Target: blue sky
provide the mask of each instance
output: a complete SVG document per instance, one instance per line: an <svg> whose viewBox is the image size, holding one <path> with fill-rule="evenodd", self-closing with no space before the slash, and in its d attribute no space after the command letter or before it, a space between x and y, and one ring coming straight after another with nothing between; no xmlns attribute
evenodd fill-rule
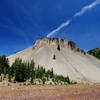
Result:
<svg viewBox="0 0 100 100"><path fill-rule="evenodd" d="M44 37L48 36L46 35L51 32L58 27L63 23L69 19L76 13L80 11L83 7L90 4L96 0L0 0L0 55L4 54L9 55L13 53L15 51L23 50L24 49L31 46L38 38ZM53 35L52 37L57 37L62 38L76 42L79 47L85 50L88 50L92 48L99 47L100 47L100 4L96 6L95 7L84 14L82 16L74 18L73 20L69 26L63 28Z"/></svg>

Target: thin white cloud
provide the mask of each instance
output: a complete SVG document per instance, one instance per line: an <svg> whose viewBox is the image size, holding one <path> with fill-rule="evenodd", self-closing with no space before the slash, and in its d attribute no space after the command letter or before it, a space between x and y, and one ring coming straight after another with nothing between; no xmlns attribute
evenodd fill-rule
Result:
<svg viewBox="0 0 100 100"><path fill-rule="evenodd" d="M78 12L73 16L76 17L81 16L85 13L93 8L99 4L100 4L100 0L97 0L91 4L86 6L81 9L82 10Z"/></svg>
<svg viewBox="0 0 100 100"><path fill-rule="evenodd" d="M49 33L48 32L47 37L50 37L54 35L63 28L69 26L72 21L72 19L83 15L88 11L92 9L98 5L99 3L100 5L100 0L97 0L88 5L83 7L81 10L81 11L75 13L74 16L71 16L73 17L62 24L60 26Z"/></svg>
<svg viewBox="0 0 100 100"><path fill-rule="evenodd" d="M47 37L49 37L53 35L64 27L69 25L71 22L71 20L67 20L67 21L59 26L59 27L48 34Z"/></svg>

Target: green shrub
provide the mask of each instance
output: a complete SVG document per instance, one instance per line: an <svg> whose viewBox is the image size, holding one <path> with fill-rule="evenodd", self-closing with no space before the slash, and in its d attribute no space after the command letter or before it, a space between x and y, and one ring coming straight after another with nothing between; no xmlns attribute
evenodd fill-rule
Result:
<svg viewBox="0 0 100 100"><path fill-rule="evenodd" d="M65 77L61 75L54 74L53 68L50 70L51 69L47 70L45 68L38 66L39 67L35 67L35 64L33 60L29 63L30 62L22 62L22 59L18 58L16 59L14 63L13 63L11 67L9 67L8 59L4 56L0 56L0 74L5 74L3 75L9 74L8 77L9 82L15 82L15 83L18 82L24 82L28 80L30 80L30 84L34 84L34 80L37 79L41 80L44 85L46 81L48 81L52 80L52 82L54 82L56 84L76 84L76 82L71 81L69 77L67 77L69 76ZM12 80L13 78L13 81Z"/></svg>

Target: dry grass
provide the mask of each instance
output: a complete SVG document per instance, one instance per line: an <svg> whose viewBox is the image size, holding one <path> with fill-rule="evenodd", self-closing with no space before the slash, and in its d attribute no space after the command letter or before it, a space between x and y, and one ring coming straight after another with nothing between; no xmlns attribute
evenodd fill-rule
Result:
<svg viewBox="0 0 100 100"><path fill-rule="evenodd" d="M13 85L11 86L0 86L0 100L100 100L100 85L79 85L63 86L46 86L48 85L44 86L23 86Z"/></svg>

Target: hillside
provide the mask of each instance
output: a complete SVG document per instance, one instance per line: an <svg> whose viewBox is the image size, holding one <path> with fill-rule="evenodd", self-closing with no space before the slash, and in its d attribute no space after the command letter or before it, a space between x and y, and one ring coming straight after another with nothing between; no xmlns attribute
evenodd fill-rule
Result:
<svg viewBox="0 0 100 100"><path fill-rule="evenodd" d="M88 51L89 54L92 55L97 58L100 59L100 48L95 48L93 49Z"/></svg>
<svg viewBox="0 0 100 100"><path fill-rule="evenodd" d="M100 61L94 57L86 53L82 50L78 48L74 42L65 40L64 39L52 38L42 38L38 40L37 40L35 44L33 46L22 51L12 55L8 57L9 59L10 64L12 64L15 60L16 58L20 58L24 61L28 61L29 62L34 59L36 67L37 65L42 66L47 69L49 69L53 68L54 72L61 75L67 76L67 75L73 80L80 82L90 82L88 83L94 82L92 83L100 82Z"/></svg>

